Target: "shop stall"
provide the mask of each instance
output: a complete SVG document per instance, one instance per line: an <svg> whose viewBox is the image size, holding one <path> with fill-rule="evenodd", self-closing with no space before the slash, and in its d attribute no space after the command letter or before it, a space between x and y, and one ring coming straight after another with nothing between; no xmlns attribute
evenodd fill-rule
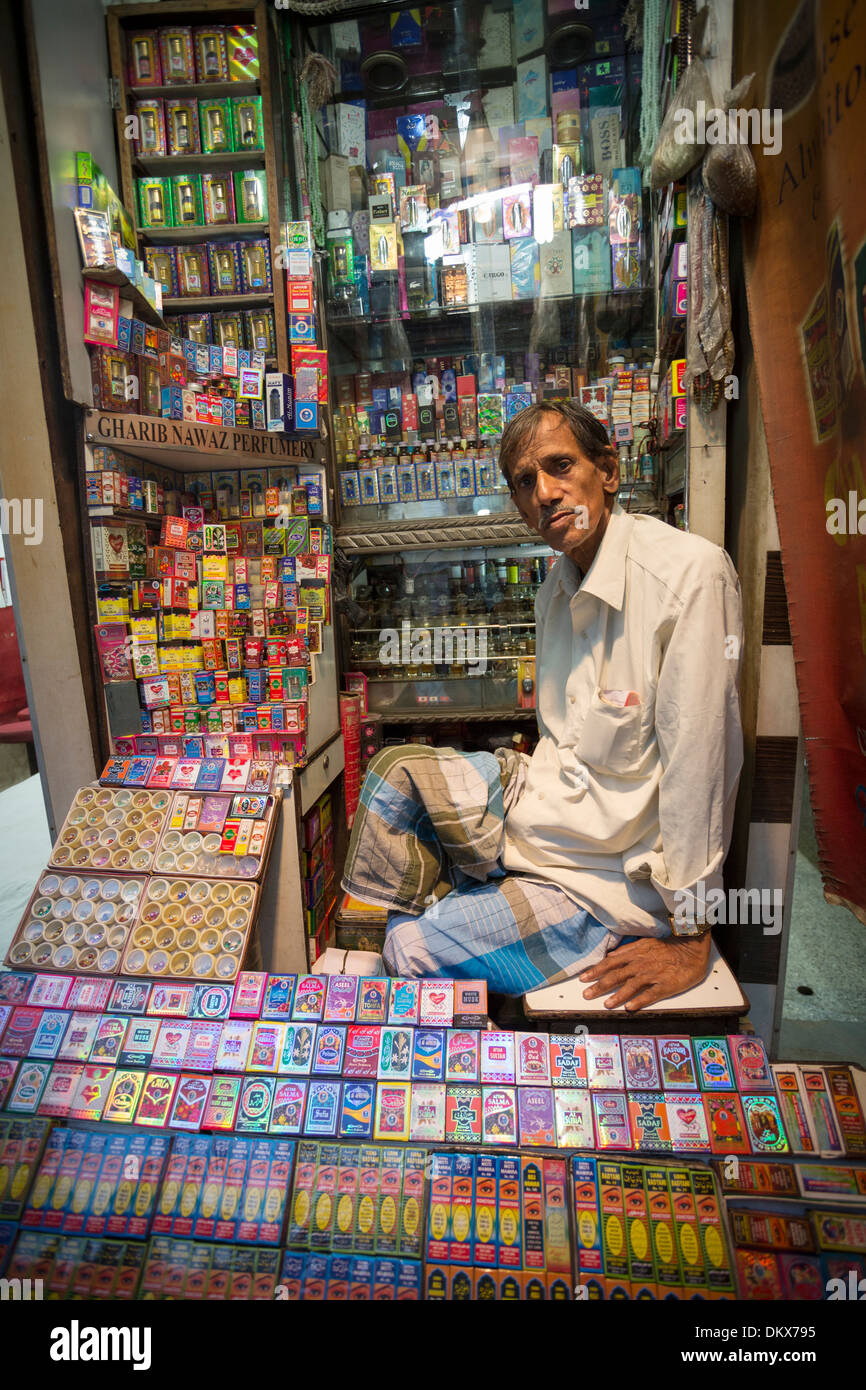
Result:
<svg viewBox="0 0 866 1390"><path fill-rule="evenodd" d="M484 979L395 979L346 956L384 943L384 913L342 894L340 871L366 764L382 746L407 742L530 752L536 740L535 595L556 557L521 521L496 463L503 427L533 402L575 399L603 422L620 456L619 505L724 540L724 470L707 486L708 443L724 454L724 393L707 378L684 379L696 276L689 258L699 202L693 180L649 189L647 137L691 61L691 4L663 5L657 51L642 52L629 7L610 1L585 10L548 0L475 5L345 7L333 19L256 1L168 0L108 7L104 48L116 148L106 169L90 150L70 148L53 212L57 245L77 249L53 263L74 436L100 760L58 819L57 838L0 971L0 1277L40 1282L46 1299L330 1301L545 1301L822 1300L866 1276L866 1075L857 1066L771 1060L738 989L712 1006L579 1021L566 1009L536 1007L518 1028L500 1027ZM336 970L315 965L336 944Z"/></svg>

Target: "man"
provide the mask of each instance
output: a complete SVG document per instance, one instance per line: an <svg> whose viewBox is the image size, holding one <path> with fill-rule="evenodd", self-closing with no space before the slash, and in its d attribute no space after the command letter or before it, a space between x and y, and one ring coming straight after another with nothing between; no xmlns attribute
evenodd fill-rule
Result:
<svg viewBox="0 0 866 1390"><path fill-rule="evenodd" d="M404 910L390 914L384 959L394 974L484 975L495 991L513 994L579 974L587 1000L605 995L607 1008L639 1009L697 985L707 972L711 938L693 908L697 886L718 887L730 836L743 750L736 683L742 634L739 586L732 564L721 549L649 517L627 515L616 503L619 480L617 456L596 417L568 400L532 406L509 423L502 437L499 462L521 516L561 556L536 595L538 744L527 768L496 779L491 755L424 749L428 764L399 764L392 749L372 763L350 847L344 886L358 895ZM477 782L487 777L487 805ZM436 860L436 872L414 871Z"/></svg>

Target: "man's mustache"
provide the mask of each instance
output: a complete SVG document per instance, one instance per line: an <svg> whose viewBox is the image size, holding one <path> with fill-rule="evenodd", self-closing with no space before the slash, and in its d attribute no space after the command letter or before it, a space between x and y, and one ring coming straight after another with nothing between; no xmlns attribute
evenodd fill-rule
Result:
<svg viewBox="0 0 866 1390"><path fill-rule="evenodd" d="M546 528L557 514L570 512L574 509L561 504L555 506L549 506L542 509L539 519L539 524L542 529Z"/></svg>

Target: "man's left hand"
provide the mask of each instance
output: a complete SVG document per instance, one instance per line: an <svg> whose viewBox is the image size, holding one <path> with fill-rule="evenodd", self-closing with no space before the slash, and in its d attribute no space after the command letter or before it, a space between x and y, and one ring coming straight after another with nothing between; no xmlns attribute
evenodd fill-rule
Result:
<svg viewBox="0 0 866 1390"><path fill-rule="evenodd" d="M616 948L599 962L582 972L578 978L583 982L596 982L582 994L586 1000L594 999L615 990L604 1006L608 1009L623 1007L629 1012L637 1011L651 1004L674 996L702 982L706 976L711 944L711 932L706 932L703 936L691 938L645 938Z"/></svg>

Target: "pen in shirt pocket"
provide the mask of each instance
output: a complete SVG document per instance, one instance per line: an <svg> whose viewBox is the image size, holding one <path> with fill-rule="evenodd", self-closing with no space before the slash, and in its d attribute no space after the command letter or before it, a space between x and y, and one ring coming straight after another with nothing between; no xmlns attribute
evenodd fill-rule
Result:
<svg viewBox="0 0 866 1390"><path fill-rule="evenodd" d="M620 708L641 705L641 700L639 694L633 690L613 689L599 691L600 699L605 703Z"/></svg>

